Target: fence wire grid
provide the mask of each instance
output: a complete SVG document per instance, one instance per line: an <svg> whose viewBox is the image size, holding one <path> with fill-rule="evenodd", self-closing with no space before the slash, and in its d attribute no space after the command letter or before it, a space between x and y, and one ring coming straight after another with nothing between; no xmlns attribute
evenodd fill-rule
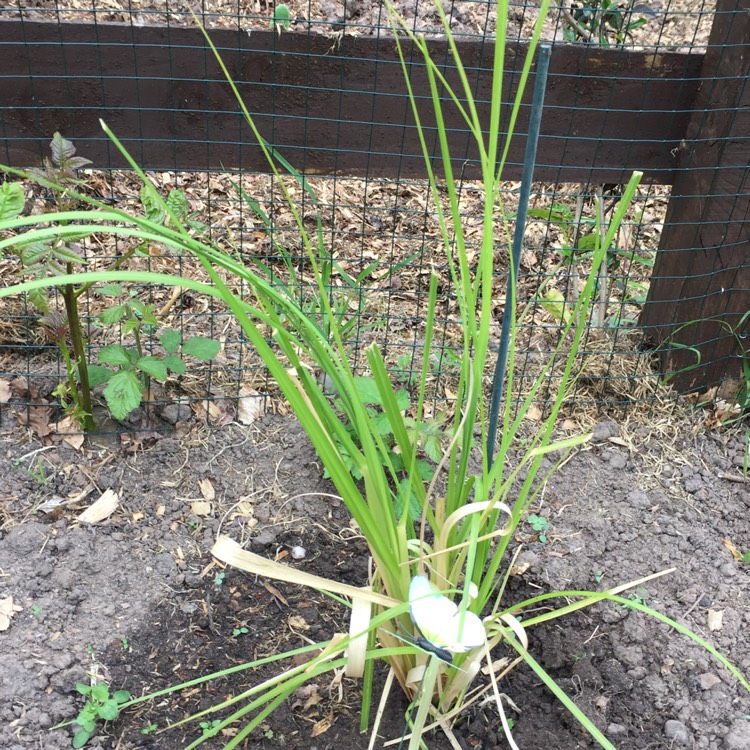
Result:
<svg viewBox="0 0 750 750"><path fill-rule="evenodd" d="M613 412L662 404L671 392L664 382L733 402L743 397L748 298L748 114L746 0L670 0L648 3L579 0L555 5L545 25L543 38L554 47L518 288L519 308L527 308L518 330L513 399L522 399L557 346L586 269L598 210L606 223L632 170L643 170L646 176L610 253L580 355L580 375L568 409ZM302 172L317 195L317 206L289 179L308 221L319 211L331 255L331 301L347 312L352 364L364 372L364 347L377 341L397 379L408 386L421 357L429 275L440 275L440 313L432 358L434 402L452 400L460 358L460 326L442 244L385 8L368 0L289 2L290 22L272 30L274 6L260 1L216 0L194 6L219 48L265 138ZM118 206L137 206L139 184L98 127L102 116L166 195L179 190L194 230L267 270L314 314L315 301L303 247L276 178L271 177L193 20L188 3L40 2L31 7L18 3L0 7L0 48L10 63L1 74L0 159L15 168L40 167L54 132L62 133L91 164L80 172L86 191ZM137 299L152 306L165 327L222 341L220 355L152 392L162 418L178 422L181 399L212 422L236 419L237 395L272 392L264 366L226 310L187 291L149 286L130 290ZM54 391L66 371L44 315L26 298L0 300L0 381L10 385L11 398L54 413ZM443 3L482 106L495 32L496 4L469 0ZM460 194L465 233L480 246L482 189L466 130L456 125L450 129L461 162ZM90 361L104 345L123 340L121 327L103 325L100 317L113 301L92 288L84 301ZM448 59L440 20L431 2L396 3L399 10ZM151 247L145 257L134 256L127 267L204 277L196 261ZM132 247L90 237L77 248L90 268L107 268ZM508 45L522 48L539 13L535 3L511 2ZM524 141L522 134L510 155L500 210L511 219L516 210ZM504 311L509 252L498 220L495 343ZM3 286L19 280L25 271L10 252L0 260ZM51 199L45 190L27 184L28 211L42 211ZM519 75L522 55L507 55L508 102ZM552 367L538 407L555 394L560 371ZM411 60L412 81L423 80L424 64Z"/></svg>

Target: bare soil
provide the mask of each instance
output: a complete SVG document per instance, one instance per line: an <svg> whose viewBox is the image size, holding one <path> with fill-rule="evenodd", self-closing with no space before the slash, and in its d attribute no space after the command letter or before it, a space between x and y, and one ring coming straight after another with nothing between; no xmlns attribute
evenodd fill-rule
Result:
<svg viewBox="0 0 750 750"><path fill-rule="evenodd" d="M55 723L74 718L83 702L73 687L97 674L113 686L139 695L330 636L347 628L346 608L297 586L259 580L229 568L220 582L208 551L219 531L232 535L254 551L359 586L367 581L367 552L342 503L333 497L315 455L295 420L269 415L251 428L234 424L208 431L193 421L182 438L165 436L146 446L108 436L90 438L78 451L63 443L39 452L13 420L5 419L0 460L0 601L10 596L19 607L0 639L0 747L12 750L69 748L71 729L50 730ZM547 483L538 512L552 525L545 544L526 524L518 535L522 575L512 577L507 602L547 591L606 588L673 566L676 572L635 589L633 594L706 638L749 674L750 568L732 557L725 539L741 550L750 548L750 493L744 480L742 437L701 433L686 420L661 430L605 421L595 426L595 439ZM533 654L618 748L702 748L724 750L750 748L750 699L726 669L685 637L636 612L607 603L531 631ZM243 748L367 748L368 736L359 734L360 688L355 681L328 676L269 716ZM202 733L194 723L169 732L141 734L152 723L160 728L255 685L282 667L269 665L135 707L101 730L88 746L113 750L183 748ZM522 711L512 714L519 748L587 748L595 745L527 667L518 667L500 686ZM455 731L464 748L507 748L495 709L488 705L460 718ZM93 526L75 523L77 514L106 488L118 492L122 504L108 520ZM405 701L394 695L377 746L402 734ZM43 503L76 496L93 486L87 498L45 513ZM209 515L195 515L193 502L213 494ZM287 552L296 544L306 548L306 558L295 562ZM448 748L444 736L426 737L429 748ZM721 613L719 629L708 628L709 611Z"/></svg>

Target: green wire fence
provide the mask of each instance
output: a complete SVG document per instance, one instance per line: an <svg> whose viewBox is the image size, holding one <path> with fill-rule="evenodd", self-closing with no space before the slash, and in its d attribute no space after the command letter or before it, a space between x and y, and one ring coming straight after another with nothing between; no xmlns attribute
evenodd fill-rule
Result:
<svg viewBox="0 0 750 750"><path fill-rule="evenodd" d="M518 283L518 307L522 311L512 399L520 397L555 347L573 308L598 226L605 226L632 171L644 171L643 184L609 256L582 351L579 380L569 410L622 411L661 404L670 393L698 392L748 405L746 341L750 303L747 135L750 131L747 41L750 31L747 0L664 0L658 6L632 0L566 0L552 10L544 35L552 54ZM392 33L382 4L363 0L291 2L248 14L240 0L217 0L194 7L221 52L262 134L293 169L288 179L310 221L319 212L330 250L328 261L331 301L348 323L352 363L365 369L364 347L377 340L395 377L408 386L420 356L430 272L439 273L441 312L434 343L432 397L451 401L459 358L455 302L439 248L441 240ZM317 316L318 308L291 215L186 4L130 0L127 10L95 0L63 4L45 0L0 6L0 42L4 63L0 78L0 162L20 168L56 167L48 144L60 132L88 162L77 171L77 189L119 206L139 201L136 182L101 130L98 118L104 119L165 194L172 193L193 231L221 243L249 264L259 265ZM186 290L132 287L115 301L148 304L161 325L180 332L182 341L204 335L222 343L219 355L153 389L156 412L169 422L180 421L181 402L214 423L237 418L237 396L271 393L265 370L226 311ZM0 300L0 401L55 411L55 390L65 372L52 321L27 299ZM496 37L494 3L466 0L446 7L481 108ZM496 315L499 344L510 250L503 220L515 218L526 139L519 136L510 150L506 185L498 200ZM88 240L75 249L91 268L106 269L126 255L131 268L201 275L159 247L138 248ZM465 124L456 115L448 122L468 237L481 230L478 171ZM511 103L519 76L524 40L538 12L533 2L511 2L513 25L499 32L508 48L505 90ZM89 357L128 334L100 317L113 301L94 287L83 297ZM445 76L452 81L448 50L431 3L421 0L401 8L432 44L433 59L446 61ZM1 284L11 284L28 271L15 253L0 258ZM424 124L432 123L424 65L413 57L411 86L424 93ZM27 210L42 211L60 197L28 183ZM556 392L554 366L538 408ZM155 351L162 345L155 326L146 346ZM514 131L525 134L531 100Z"/></svg>

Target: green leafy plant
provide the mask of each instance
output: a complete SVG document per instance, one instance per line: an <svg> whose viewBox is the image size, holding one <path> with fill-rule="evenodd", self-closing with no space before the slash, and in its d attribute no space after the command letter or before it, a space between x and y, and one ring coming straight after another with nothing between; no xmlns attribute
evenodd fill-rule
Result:
<svg viewBox="0 0 750 750"><path fill-rule="evenodd" d="M232 630L232 637L237 637L248 634L250 630L245 626L237 627Z"/></svg>
<svg viewBox="0 0 750 750"><path fill-rule="evenodd" d="M546 544L547 538L547 534L549 530L550 526L548 519L542 515L532 514L527 518L527 522L536 533L537 533L539 541Z"/></svg>
<svg viewBox="0 0 750 750"><path fill-rule="evenodd" d="M87 698L85 705L73 723L75 731L72 743L73 748L80 748L85 746L93 735L99 722L112 721L116 719L123 704L131 700L131 696L127 691L119 690L110 695L110 688L104 683L98 683L91 686L79 682L76 686L77 692Z"/></svg>
<svg viewBox="0 0 750 750"><path fill-rule="evenodd" d="M285 4L281 3L276 5L274 9L274 13L270 23L271 28L281 34L283 29L289 29L291 24L291 17L289 7Z"/></svg>
<svg viewBox="0 0 750 750"><path fill-rule="evenodd" d="M158 727L156 723L152 723L147 726L142 728L139 732L143 735L148 735L153 733L157 731Z"/></svg>
<svg viewBox="0 0 750 750"><path fill-rule="evenodd" d="M41 456L37 456L36 461L28 468L24 468L24 471L41 485L45 487L48 482L44 462ZM16 459L15 463L17 466L22 462Z"/></svg>
<svg viewBox="0 0 750 750"><path fill-rule="evenodd" d="M558 320L566 324L571 321L572 311L576 301L579 267L592 259L607 230L604 220L603 202L604 198L602 191L598 191L594 201L598 219L582 217L584 203L580 195L576 212L564 203L557 202L545 207L535 207L528 210L528 217L555 225L560 231L562 242L557 251L561 258L561 265L568 268L572 282L569 286L572 295L570 300L552 285L558 268L551 271L549 282L540 289L538 301L542 308ZM619 235L607 249L606 261L602 266L596 289L598 301L595 325L615 328L637 325L637 316L624 314L625 305L643 306L648 292L648 282L622 275L622 270L640 269L642 278L650 276L655 260L655 252L629 249L618 246ZM607 317L607 309L612 300L610 296L613 287L618 288L617 312ZM584 184L581 188L582 193L588 189Z"/></svg>
<svg viewBox="0 0 750 750"><path fill-rule="evenodd" d="M124 270L66 275L62 282L173 284L223 300L263 360L309 438L370 549L373 577L358 588L250 553L224 535L211 549L216 559L256 575L309 586L346 600L352 609L348 633L226 670L131 701L128 705L242 670L287 661L286 670L173 725L196 722L203 733L184 749L193 750L233 726L224 750L241 747L272 711L308 681L335 670L364 679L361 727L369 727L375 661L386 660L392 676L414 705L407 718L409 750L420 748L428 725L434 721L450 736L450 721L470 702L492 694L507 736L511 734L496 681L523 660L602 747L613 745L528 651L528 629L605 600L649 614L702 645L750 690L750 684L715 648L687 628L639 602L619 596L661 573L603 591L547 592L523 601L506 600L515 533L541 492L549 473L588 438L585 434L554 442L556 425L576 377L576 359L594 303L600 270L637 188L641 174L632 176L606 228L602 222L585 283L549 363L519 399L504 398L498 444L485 449L491 429L484 388L495 299L498 205L508 142L500 133L513 131L549 3L542 0L526 58L518 71L518 93L505 119L503 79L508 3L499 6L489 115L478 114L472 78L464 68L441 2L436 3L457 78L452 86L426 43L390 5L396 44L421 143L461 335L456 404L428 475L419 465L427 451L419 426L424 420L437 314L443 301L435 273L429 280L419 378L412 380L408 406L376 343L366 349L367 376L354 374L343 329L349 320L337 317L327 282L325 259L329 257L319 211L311 230L286 183L315 194L305 176L288 170L286 160L264 140L208 34L205 41L213 50L251 130L280 183L302 243L320 314L311 317L295 297L269 280L267 271L244 263L232 249L221 248L179 223L173 210L106 124L104 130L141 180L152 204L165 212L164 222L89 201L96 211L67 211L50 223L50 216L14 218L0 225L30 241L85 231L108 231L195 255L209 281ZM443 110L454 106L474 139L483 176L481 246L471 253L464 230L459 193ZM412 91L409 61L415 54L423 62L436 128L423 126L421 102L426 93ZM554 366L558 388L535 432L528 435L526 419ZM490 670L490 684L474 688L472 682L500 644L518 656L501 675ZM515 395L515 329L511 328L506 393ZM0 291L0 296L42 288L50 282L41 278ZM504 316L517 320L516 294L507 297ZM435 176L432 143L436 134L442 178Z"/></svg>
<svg viewBox="0 0 750 750"><path fill-rule="evenodd" d="M191 356L207 363L220 351L220 342L201 336L194 336L183 341L180 333L171 329L160 329L160 323L154 306L145 304L136 297L133 291L126 295L124 301L107 309L98 316L103 325L120 324L121 335L133 337L133 345L111 344L103 347L98 354L98 365L89 365L89 383L94 386L107 383L103 393L110 412L117 419L123 419L140 405L149 388L150 378L162 382L166 381L170 372L176 375L183 375L188 369L183 356ZM147 353L144 346L144 338L157 335L164 350L164 354ZM98 289L99 294L115 297L121 297L125 293L120 285L109 285Z"/></svg>
<svg viewBox="0 0 750 750"><path fill-rule="evenodd" d="M570 10L564 9L563 16L566 22L563 28L563 38L569 42L584 41L610 47L612 43L622 45L629 37L631 32L645 25L655 14L652 8L639 0L581 0L573 3Z"/></svg>
<svg viewBox="0 0 750 750"><path fill-rule="evenodd" d="M139 352L137 360L124 356L122 351L105 348L104 354L100 354L100 364L115 365L117 371L89 364L87 360L88 333L80 312L79 300L90 291L94 283L84 280L77 284L57 283L51 285L63 300L64 311L57 309L42 287L29 291L29 300L42 314L40 323L49 340L57 346L64 361L67 378L54 391L66 413L90 432L94 430L92 388L106 382L105 399L114 417L121 419L138 406L148 385L147 378L166 379L163 364L175 361L175 373L185 372L184 363L174 350L165 358L144 357L139 334L143 329L159 327L152 307L139 302L131 292L130 299L103 312L96 321L102 326L110 327L125 320L124 333L132 332L136 338L135 350ZM42 168L29 171L27 177L38 179L48 191L48 204L58 215L86 202L86 196L76 192L86 184L78 175L78 170L91 164L89 160L76 155L76 147L56 131L50 144L51 157L44 157ZM87 266L84 252L79 243L90 235L92 231L80 231L28 242L20 242L10 247L20 259L23 275L35 279L66 276ZM151 194L147 189L141 192L143 207L150 220L159 223L168 221L186 228L196 234L203 234L206 228L191 210L183 191L174 189L167 198L165 208L151 200ZM8 220L20 216L26 206L22 184L6 182L0 188L0 220ZM144 254L149 243L140 241L109 263L109 271L121 268L133 255ZM188 341L182 351L205 359L206 344ZM110 286L99 290L103 294L121 294Z"/></svg>

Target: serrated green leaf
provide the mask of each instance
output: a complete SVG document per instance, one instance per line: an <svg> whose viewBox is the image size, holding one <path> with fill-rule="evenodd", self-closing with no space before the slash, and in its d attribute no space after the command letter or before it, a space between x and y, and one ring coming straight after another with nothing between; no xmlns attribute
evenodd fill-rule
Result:
<svg viewBox="0 0 750 750"><path fill-rule="evenodd" d="M96 291L100 294L104 296L116 297L120 296L124 293L124 289L122 285L118 284L110 284L97 287Z"/></svg>
<svg viewBox="0 0 750 750"><path fill-rule="evenodd" d="M181 334L177 331L170 329L164 329L159 336L160 341L165 350L170 354L176 353L182 340Z"/></svg>
<svg viewBox="0 0 750 750"><path fill-rule="evenodd" d="M78 156L74 156L68 160L66 166L70 169L78 170L93 163L92 161L83 157Z"/></svg>
<svg viewBox="0 0 750 750"><path fill-rule="evenodd" d="M108 368L93 364L87 366L90 387L95 387L108 381L114 373L114 371Z"/></svg>
<svg viewBox="0 0 750 750"><path fill-rule="evenodd" d="M29 291L28 298L32 305L42 312L47 313L50 311L48 299L44 290L42 289L37 289Z"/></svg>
<svg viewBox="0 0 750 750"><path fill-rule="evenodd" d="M51 151L53 162L58 166L64 165L67 161L75 155L76 149L73 144L62 136L59 132L55 132L49 146Z"/></svg>
<svg viewBox="0 0 750 750"><path fill-rule="evenodd" d="M158 224L162 223L166 215L165 211L155 195L153 193L151 188L145 186L140 189L140 199L147 219Z"/></svg>
<svg viewBox="0 0 750 750"><path fill-rule="evenodd" d="M188 338L183 344L182 349L183 355L187 354L193 356L202 361L208 361L217 355L220 350L221 346L219 342L212 339L200 336Z"/></svg>
<svg viewBox="0 0 750 750"><path fill-rule="evenodd" d="M354 376L354 382L355 390L364 404L372 404L382 406L382 400L374 378L367 376Z"/></svg>
<svg viewBox="0 0 750 750"><path fill-rule="evenodd" d="M92 698L100 702L106 701L109 697L109 690L108 686L104 683L98 683L92 687L91 694Z"/></svg>
<svg viewBox="0 0 750 750"><path fill-rule="evenodd" d="M119 344L112 344L106 346L101 349L98 355L98 362L102 364L107 364L117 366L130 366L131 360L125 347Z"/></svg>
<svg viewBox="0 0 750 750"><path fill-rule="evenodd" d="M0 187L0 221L4 221L19 216L23 210L25 200L23 186L17 182L4 182Z"/></svg>
<svg viewBox="0 0 750 750"><path fill-rule="evenodd" d="M274 11L274 15L271 21L271 28L279 31L283 28L289 30L291 22L291 16L289 8L287 5L282 3L277 5Z"/></svg>
<svg viewBox="0 0 750 750"><path fill-rule="evenodd" d="M80 748L84 747L93 734L89 731L81 727L74 735L72 742L72 748Z"/></svg>
<svg viewBox="0 0 750 750"><path fill-rule="evenodd" d="M162 359L168 370L177 375L183 375L187 370L187 366L180 356L176 354L168 355Z"/></svg>
<svg viewBox="0 0 750 750"><path fill-rule="evenodd" d="M49 245L43 242L32 242L30 243L17 246L17 253L21 259L23 265L27 267L38 262L50 253L50 249Z"/></svg>
<svg viewBox="0 0 750 750"><path fill-rule="evenodd" d="M52 250L52 257L65 263L70 263L78 265L84 265L85 261L82 257L64 245L56 245ZM88 233L83 235L83 236L87 236Z"/></svg>
<svg viewBox="0 0 750 750"><path fill-rule="evenodd" d="M434 437L431 437L425 441L423 447L426 454L433 462L437 463L441 460L443 451L440 440Z"/></svg>
<svg viewBox="0 0 750 750"><path fill-rule="evenodd" d="M89 696L91 693L91 686L83 683L76 683L75 688L78 693L85 696Z"/></svg>
<svg viewBox="0 0 750 750"><path fill-rule="evenodd" d="M165 381L168 375L166 366L162 358L155 356L145 356L139 358L136 362L136 367L149 376L160 381Z"/></svg>
<svg viewBox="0 0 750 750"><path fill-rule="evenodd" d="M98 710L98 715L103 719L107 721L111 721L117 718L119 710L117 701L112 698L104 703Z"/></svg>
<svg viewBox="0 0 750 750"><path fill-rule="evenodd" d="M128 691L124 690L117 690L113 695L113 699L119 704L121 704L130 701L132 697Z"/></svg>
<svg viewBox="0 0 750 750"><path fill-rule="evenodd" d="M140 321L136 319L130 318L123 323L121 330L123 336L131 332L140 328Z"/></svg>
<svg viewBox="0 0 750 750"><path fill-rule="evenodd" d="M416 460L416 468L418 473L420 477L423 481L427 481L431 480L433 476L435 471L434 467L425 461L420 459Z"/></svg>
<svg viewBox="0 0 750 750"><path fill-rule="evenodd" d="M566 304L564 295L558 290L552 288L545 291L540 303L543 308L557 319L569 324L572 315L572 305Z"/></svg>
<svg viewBox="0 0 750 750"><path fill-rule="evenodd" d="M392 434L393 430L387 413L382 412L376 416L373 421L375 428L378 434L384 437Z"/></svg>
<svg viewBox="0 0 750 750"><path fill-rule="evenodd" d="M104 391L104 396L111 413L115 419L122 420L140 405L142 399L141 384L134 372L128 370L119 372L113 375Z"/></svg>
<svg viewBox="0 0 750 750"><path fill-rule="evenodd" d="M169 194L166 201L168 207L173 214L180 220L184 219L187 215L190 209L188 201L183 191L179 189L172 189Z"/></svg>
<svg viewBox="0 0 750 750"><path fill-rule="evenodd" d="M408 392L404 389L400 389L396 394L396 400L398 408L401 411L407 410L410 406L410 397Z"/></svg>
<svg viewBox="0 0 750 750"><path fill-rule="evenodd" d="M113 307L105 309L99 314L99 319L103 325L111 325L121 321L125 314L125 308L121 304Z"/></svg>

